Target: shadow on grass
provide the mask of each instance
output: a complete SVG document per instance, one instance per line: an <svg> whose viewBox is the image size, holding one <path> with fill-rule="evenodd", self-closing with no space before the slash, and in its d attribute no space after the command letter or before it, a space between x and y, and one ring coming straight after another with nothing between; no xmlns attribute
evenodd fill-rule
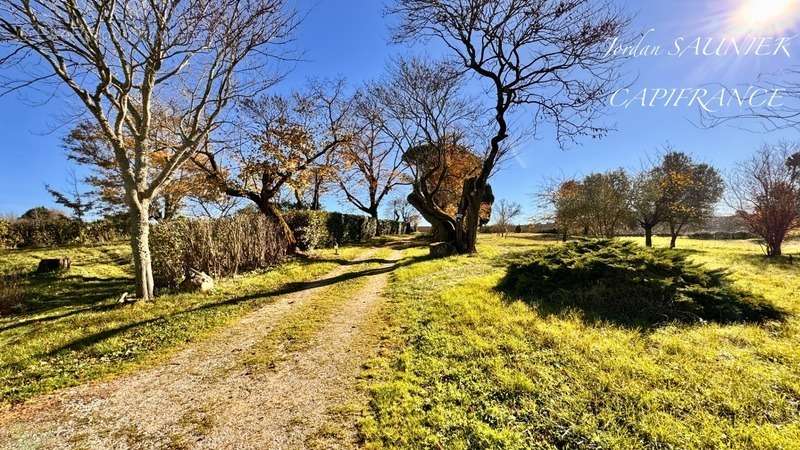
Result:
<svg viewBox="0 0 800 450"><path fill-rule="evenodd" d="M800 254L792 254L775 257L768 257L764 254L755 254L749 253L747 254L737 255L737 259L762 268L768 269L772 269L776 268L785 270L789 270L793 269L800 270Z"/></svg>
<svg viewBox="0 0 800 450"><path fill-rule="evenodd" d="M650 329L671 323L759 323L785 320L786 313L759 296L734 287L725 272L720 270L709 270L688 261L682 252L658 249L649 251L630 242L610 241L584 241L517 256L496 289L514 299L520 299L536 306L538 311L546 315L560 315L572 311L579 311L588 323L607 322L631 328Z"/></svg>
<svg viewBox="0 0 800 450"><path fill-rule="evenodd" d="M133 280L128 278L101 278L73 275L44 275L30 274L23 277L25 294L21 313L7 318L17 321L6 325L0 325L0 332L35 323L45 323L85 312L103 311L113 309L117 304L109 304L108 301L120 295L131 287ZM46 314L54 309L66 308L74 308L61 313L32 318L25 318L26 316Z"/></svg>
<svg viewBox="0 0 800 450"><path fill-rule="evenodd" d="M274 300L285 295L333 285L355 279L389 273L401 267L408 266L429 259L428 255L389 262L393 264L378 268L349 272L339 275L311 281L289 283L277 289L266 291L261 291L241 296L230 298L165 315L123 325L85 336L60 347L55 348L47 352L45 356L56 356L64 352L81 351L103 341L132 330L159 322L168 322L188 315L247 303L259 300Z"/></svg>

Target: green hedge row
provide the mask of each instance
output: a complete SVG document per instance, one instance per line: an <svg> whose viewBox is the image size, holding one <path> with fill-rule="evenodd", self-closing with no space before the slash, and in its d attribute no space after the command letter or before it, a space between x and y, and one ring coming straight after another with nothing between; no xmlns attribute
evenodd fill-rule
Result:
<svg viewBox="0 0 800 450"><path fill-rule="evenodd" d="M43 219L29 219L25 218L12 220L0 219L0 248L21 248L57 246L78 243L102 243L117 240L126 236L124 226L109 220L102 220L86 223L64 217L54 217Z"/></svg>
<svg viewBox="0 0 800 450"><path fill-rule="evenodd" d="M294 232L299 248L303 250L330 247L335 244L342 245L367 242L378 234L384 235L389 234L400 234L404 227L400 222L385 220L375 221L367 216L321 211L292 211L286 213L285 217L287 222Z"/></svg>

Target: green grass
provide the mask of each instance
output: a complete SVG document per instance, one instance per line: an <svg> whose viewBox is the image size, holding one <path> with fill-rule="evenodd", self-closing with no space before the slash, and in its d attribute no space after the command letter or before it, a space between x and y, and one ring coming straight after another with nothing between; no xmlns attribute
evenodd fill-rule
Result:
<svg viewBox="0 0 800 450"><path fill-rule="evenodd" d="M22 279L25 296L23 313L0 319L0 403L18 402L38 394L119 373L145 363L155 363L187 342L201 338L239 316L272 301L278 294L308 288L303 283L314 279L361 253L363 248L342 248L336 256L329 250L315 252L315 258L290 261L270 271L250 274L219 282L215 291L209 294L172 294L161 296L153 303L118 305L115 299L123 292L132 290L128 246L115 245L38 250L3 251L0 255L0 274L32 272L40 258L70 256L74 266L66 273L46 276L26 275Z"/></svg>
<svg viewBox="0 0 800 450"><path fill-rule="evenodd" d="M364 375L371 397L369 414L360 426L366 448L504 448L515 449L540 448L698 449L705 448L800 448L800 272L797 265L764 261L755 243L679 240L679 252L712 269L726 269L736 288L752 292L786 313L785 321L729 323L690 323L671 321L648 327L633 327L611 317L600 321L577 305L554 312L545 305L503 293L498 287L512 258L503 255L558 244L527 235L504 238L481 236L478 256L416 262L394 271L389 304L384 311L387 324L381 356L371 361ZM406 251L409 256L424 254L422 249ZM655 244L664 248L666 241L658 238ZM797 243L786 249L797 253Z"/></svg>

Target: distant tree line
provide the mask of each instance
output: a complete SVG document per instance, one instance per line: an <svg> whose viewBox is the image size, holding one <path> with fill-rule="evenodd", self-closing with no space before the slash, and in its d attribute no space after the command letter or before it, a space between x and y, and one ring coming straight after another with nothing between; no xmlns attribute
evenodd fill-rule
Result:
<svg viewBox="0 0 800 450"><path fill-rule="evenodd" d="M669 149L654 165L632 175L621 169L587 175L581 179L562 180L547 187L540 195L552 213L551 218L564 241L571 235L599 237L615 237L621 232L640 227L645 237L645 245L651 248L654 231L659 225L668 231L671 249L675 247L679 236L689 227L702 227L713 217L716 206L724 199L749 231L763 242L767 256L781 256L781 245L791 232L800 226L800 148L797 144L782 143L774 146L766 145L749 160L738 164L734 174L728 182L726 198L724 180L715 168L695 161L687 154Z"/></svg>

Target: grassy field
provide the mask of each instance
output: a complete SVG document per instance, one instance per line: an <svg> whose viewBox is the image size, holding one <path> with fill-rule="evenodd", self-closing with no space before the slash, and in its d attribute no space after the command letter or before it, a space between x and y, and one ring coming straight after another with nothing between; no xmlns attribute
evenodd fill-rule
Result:
<svg viewBox="0 0 800 450"><path fill-rule="evenodd" d="M679 251L707 267L727 269L736 287L752 292L786 314L785 319L755 323L675 322L654 323L648 327L629 326L624 320L590 318L580 307L555 310L550 305L511 296L498 289L513 254L561 244L529 235L513 235L505 239L481 235L479 256L420 261L395 271L383 317L388 324L381 356L370 362L364 376L371 398L369 413L360 425L366 448L436 448L459 449L484 448L590 448L650 449L756 448L785 449L800 448L800 261L769 262L760 256L760 248L752 242L679 240ZM407 250L406 257L424 256L425 249ZM796 254L800 248L794 243L785 250ZM666 240L656 239L656 246L666 246Z"/></svg>
<svg viewBox="0 0 800 450"><path fill-rule="evenodd" d="M566 303L554 304L550 297L514 294L503 285L512 264L564 245L538 235L480 236L479 255L430 260L426 246L408 247L390 276L383 306L370 314L368 329L378 335L376 357L365 362L362 378L369 404L358 428L366 448L526 449L533 448L696 449L715 448L800 449L800 259L765 260L754 242L680 240L677 253L709 269L724 269L735 288L764 305L767 315L744 316L740 322L664 315L663 319L632 321L605 308L601 315L575 300L585 295L584 288L561 294ZM371 252L366 261L352 262L366 250L353 247L315 253L314 258L293 260L272 270L221 281L213 294L168 294L149 304L118 305L114 299L131 287L128 245L0 252L0 275L23 273L18 279L25 294L24 311L0 320L0 405L25 400L39 394L157 363L189 343L204 338L244 314L273 301L279 295L315 286L311 281L344 264L348 271L288 314L242 360L249 370L269 371L286 355L302 351L335 314L367 281L355 275L381 266L398 242L387 238L374 243L388 247ZM48 277L29 274L40 258L70 256L76 263L69 272ZM347 429L361 406L347 403L347 413L334 425ZM799 254L800 242L786 246L786 253ZM657 238L657 247L665 247L668 241Z"/></svg>
<svg viewBox="0 0 800 450"><path fill-rule="evenodd" d="M239 316L268 303L280 294L304 288L302 283L316 278L361 253L363 248L341 248L337 257L327 250L315 252L314 258L291 261L273 270L251 274L220 282L212 294L173 294L161 296L153 303L119 305L116 300L122 292L132 291L129 245L114 245L38 250L0 251L0 275L21 274L19 281L24 292L24 312L0 319L0 404L19 401L60 388L119 373L145 363L154 363L188 342L201 338ZM72 269L65 274L41 276L31 274L40 258L69 256L74 261Z"/></svg>

